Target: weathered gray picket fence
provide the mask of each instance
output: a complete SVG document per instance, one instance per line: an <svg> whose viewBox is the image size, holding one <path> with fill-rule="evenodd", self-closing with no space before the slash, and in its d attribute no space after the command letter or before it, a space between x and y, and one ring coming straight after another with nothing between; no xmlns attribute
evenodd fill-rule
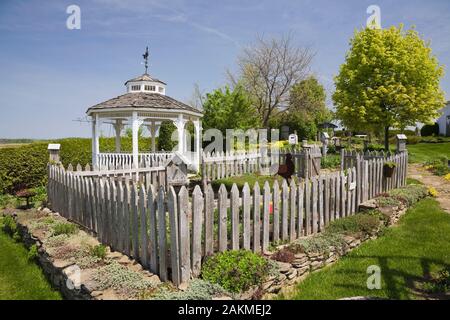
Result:
<svg viewBox="0 0 450 320"><path fill-rule="evenodd" d="M310 178L316 176L320 174L322 153L320 147L316 145L312 145L310 146L301 148L297 148L290 150L283 150L279 152L279 164L284 164L286 160L286 156L289 152L292 156L295 166L295 173L297 177L306 178ZM276 155L272 160L273 164L277 160Z"/></svg>
<svg viewBox="0 0 450 320"><path fill-rule="evenodd" d="M331 221L354 214L358 209L359 204L384 191L403 186L406 180L407 152L384 159L360 160L356 166L345 170L302 180L298 185L293 182L289 185L284 181L280 188L277 181L271 186L266 182L261 188L257 183L251 188L247 183L241 191L235 185L228 191L223 184L216 195L209 184L203 192L197 185L190 196L184 186L177 194L172 186L166 190L163 186L156 188L152 185L138 184L131 180L128 184L120 180L77 175L58 166L49 166L48 197L53 210L95 232L101 242L141 262L144 267L159 275L163 281L171 280L177 285L199 275L203 257L218 251L248 249L258 252L267 251L270 245L283 241L290 242L300 237L322 231ZM380 169L386 160L397 162L396 173L392 178L384 178Z"/></svg>
<svg viewBox="0 0 450 320"><path fill-rule="evenodd" d="M251 173L260 172L261 168L261 154L254 152L247 152L243 151L241 152L228 152L204 153L202 159L202 173L203 179L209 181Z"/></svg>

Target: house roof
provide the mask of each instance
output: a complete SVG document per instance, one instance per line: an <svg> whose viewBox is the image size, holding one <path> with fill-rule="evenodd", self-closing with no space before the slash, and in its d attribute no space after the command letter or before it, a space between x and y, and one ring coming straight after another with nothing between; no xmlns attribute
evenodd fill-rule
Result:
<svg viewBox="0 0 450 320"><path fill-rule="evenodd" d="M161 83L165 85L166 85L166 83L158 79L152 77L148 74L146 73L142 75L135 78L129 80L125 82L125 84L126 86L128 82L148 81L157 82Z"/></svg>
<svg viewBox="0 0 450 320"><path fill-rule="evenodd" d="M134 92L130 93L127 93L100 103L88 108L87 113L97 110L118 108L117 109L133 108L140 109L160 109L173 110L188 111L202 114L201 111L184 103L178 101L168 96L157 93L143 92Z"/></svg>

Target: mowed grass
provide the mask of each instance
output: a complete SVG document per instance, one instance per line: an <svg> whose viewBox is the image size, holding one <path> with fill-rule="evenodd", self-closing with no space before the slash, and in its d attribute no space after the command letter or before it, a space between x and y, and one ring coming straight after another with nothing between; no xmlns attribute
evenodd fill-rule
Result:
<svg viewBox="0 0 450 320"><path fill-rule="evenodd" d="M421 143L407 146L410 161L414 163L422 163L431 160L437 159L444 156L448 157L450 160L450 142L443 143Z"/></svg>
<svg viewBox="0 0 450 320"><path fill-rule="evenodd" d="M237 186L241 190L247 182L251 190L253 190L253 187L257 181L262 191L262 189L266 181L269 183L270 187L272 187L274 182L277 180L281 189L281 187L284 179L280 176L276 175L276 176L263 175L253 174L246 174L242 176L236 176L212 181L212 185L214 189L218 190L221 184L224 184L227 189L230 190L235 182ZM298 182L297 178L293 175L294 182Z"/></svg>
<svg viewBox="0 0 450 320"><path fill-rule="evenodd" d="M411 299L420 298L414 291L421 287L419 283L432 274L450 265L450 214L442 210L434 199L426 199L421 201L412 208L401 219L398 226L387 229L383 236L375 240L366 242L333 265L310 275L296 287L295 292L292 296L279 298L296 299L337 299L346 297L365 296L394 299ZM381 290L367 290L367 268L372 265L378 265L381 269Z"/></svg>
<svg viewBox="0 0 450 320"><path fill-rule="evenodd" d="M21 244L16 242L4 232L0 230L0 300L58 300L62 299L60 293L54 290L46 279L41 269L34 263L29 261L27 256L28 252L26 248Z"/></svg>

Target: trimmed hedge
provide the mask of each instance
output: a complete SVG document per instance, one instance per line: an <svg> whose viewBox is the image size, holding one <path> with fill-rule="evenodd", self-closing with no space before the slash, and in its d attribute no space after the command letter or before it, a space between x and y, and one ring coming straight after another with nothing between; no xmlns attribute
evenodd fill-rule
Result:
<svg viewBox="0 0 450 320"><path fill-rule="evenodd" d="M47 181L47 165L49 156L47 149L48 143L57 143L61 144L61 150L60 155L61 161L66 168L70 162L73 166L80 164L84 166L91 163L92 148L91 145L91 139L85 138L69 138L43 142L37 142L17 147L5 148L0 148L0 194L9 193L13 193L23 188L32 188L45 185ZM115 149L115 138L100 138L100 147L101 152L113 152ZM151 138L140 138L139 145L140 151L145 152L150 150L151 142ZM122 137L122 150L125 152L131 152L132 148L132 139L129 137Z"/></svg>

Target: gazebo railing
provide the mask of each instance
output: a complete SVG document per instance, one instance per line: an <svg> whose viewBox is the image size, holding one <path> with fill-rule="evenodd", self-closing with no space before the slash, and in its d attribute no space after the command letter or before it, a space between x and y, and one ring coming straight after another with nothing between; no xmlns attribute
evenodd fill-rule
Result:
<svg viewBox="0 0 450 320"><path fill-rule="evenodd" d="M133 154L129 153L101 153L97 155L97 163L99 168L103 170L123 169L128 168L134 168L133 158ZM154 153L139 153L138 158L139 166L137 167L142 168L155 167L159 166L164 165L173 157L174 153L170 152L158 152Z"/></svg>

